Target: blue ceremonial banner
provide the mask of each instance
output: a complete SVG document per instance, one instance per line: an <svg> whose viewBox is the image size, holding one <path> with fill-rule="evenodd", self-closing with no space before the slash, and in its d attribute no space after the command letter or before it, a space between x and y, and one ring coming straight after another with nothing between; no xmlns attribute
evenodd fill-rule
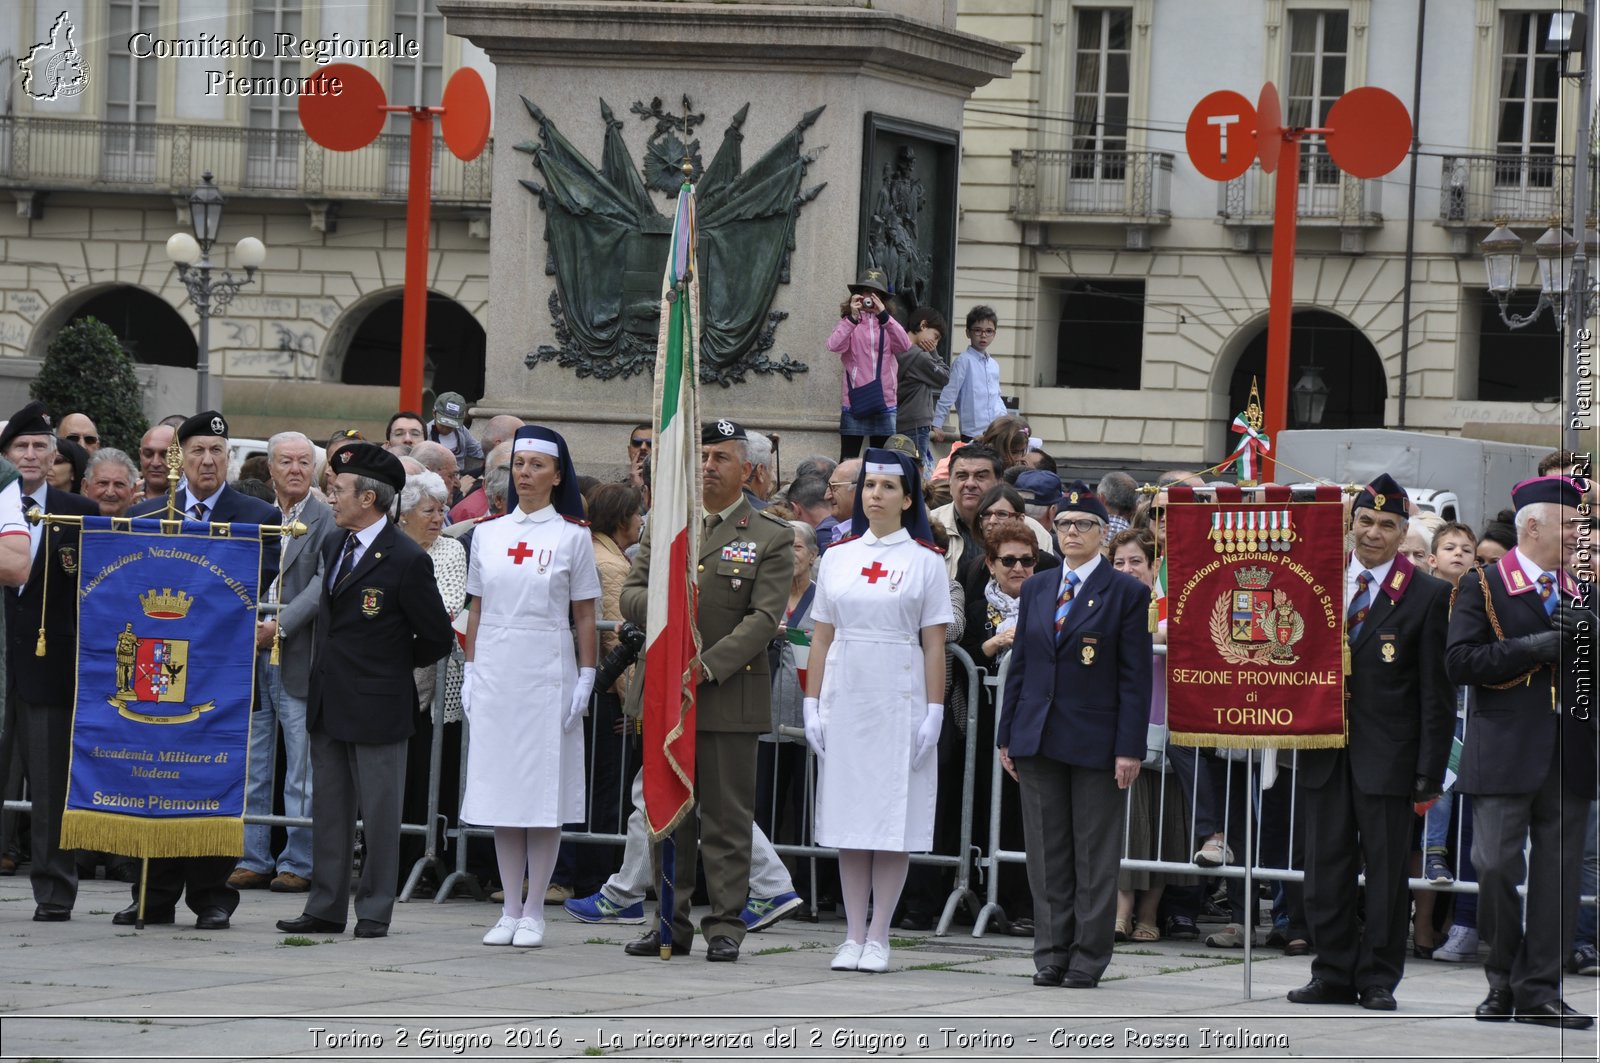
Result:
<svg viewBox="0 0 1600 1063"><path fill-rule="evenodd" d="M242 849L250 716L254 694L256 621L262 550L258 526L185 523L181 534L161 534L159 521L92 517L83 519L79 565L77 679L67 800L61 831L61 846L142 856L240 855Z"/></svg>

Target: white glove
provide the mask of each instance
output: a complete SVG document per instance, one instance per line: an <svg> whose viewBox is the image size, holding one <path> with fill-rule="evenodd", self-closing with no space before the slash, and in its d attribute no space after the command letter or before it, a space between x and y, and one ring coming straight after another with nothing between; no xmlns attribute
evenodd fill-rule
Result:
<svg viewBox="0 0 1600 1063"><path fill-rule="evenodd" d="M471 713L470 708L473 684L474 662L464 662L459 695L463 714L470 720Z"/></svg>
<svg viewBox="0 0 1600 1063"><path fill-rule="evenodd" d="M820 716L819 699L808 697L803 699L803 713L805 737L807 744L819 759L824 755L824 742L822 722Z"/></svg>
<svg viewBox="0 0 1600 1063"><path fill-rule="evenodd" d="M927 761L936 749L942 728L944 713L944 705L940 703L927 703L927 712L916 734L912 764L912 770L919 770Z"/></svg>
<svg viewBox="0 0 1600 1063"><path fill-rule="evenodd" d="M570 704L562 723L563 732L571 732L587 712L595 681L596 671L595 667L584 667L579 670L578 681Z"/></svg>

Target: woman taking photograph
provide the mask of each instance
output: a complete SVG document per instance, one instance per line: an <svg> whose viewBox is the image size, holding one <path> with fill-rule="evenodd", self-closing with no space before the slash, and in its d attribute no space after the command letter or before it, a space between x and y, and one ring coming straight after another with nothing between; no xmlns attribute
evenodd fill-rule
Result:
<svg viewBox="0 0 1600 1063"><path fill-rule="evenodd" d="M1111 960L1124 793L1136 780L1145 752L1151 693L1152 638L1148 630L1149 587L1116 570L1100 555L1108 514L1098 497L1079 481L1066 487L1054 519L1063 562L1060 572L1042 573L1024 583L998 726L1001 766L1020 783L1029 880L1034 898L1036 985L1094 988Z"/></svg>
<svg viewBox="0 0 1600 1063"><path fill-rule="evenodd" d="M936 800L936 750L944 714L941 698L945 687L945 630L952 617L950 589L942 558L933 546L915 461L895 451L867 449L858 479L852 527L866 531L831 547L823 556L812 612L815 622L803 710L806 739L820 760L815 833L817 844L837 848L848 935L832 961L833 970L887 971L889 959L888 934L909 866L909 853L931 848Z"/></svg>
<svg viewBox="0 0 1600 1063"><path fill-rule="evenodd" d="M462 699L471 729L463 821L492 827L505 900L502 918L483 937L485 945L539 946L544 935L543 904L558 852L561 823L583 821L585 800L582 720L593 688L597 647L596 606L601 590L591 537L584 522L577 480L564 438L547 428L528 425L514 435L506 515L476 526L466 589L471 597Z"/></svg>

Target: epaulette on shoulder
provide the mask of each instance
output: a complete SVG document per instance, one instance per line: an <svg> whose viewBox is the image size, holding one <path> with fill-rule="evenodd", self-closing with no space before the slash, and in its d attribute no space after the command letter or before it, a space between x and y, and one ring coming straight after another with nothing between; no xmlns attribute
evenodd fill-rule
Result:
<svg viewBox="0 0 1600 1063"><path fill-rule="evenodd" d="M768 513L766 510L757 510L759 516L763 517L776 524L788 528L790 523L778 515Z"/></svg>
<svg viewBox="0 0 1600 1063"><path fill-rule="evenodd" d="M828 549L831 549L842 544L855 541L862 537L857 533L833 541L828 545Z"/></svg>
<svg viewBox="0 0 1600 1063"><path fill-rule="evenodd" d="M490 522L504 517L506 513L498 514L486 514L473 520L473 525L478 525Z"/></svg>
<svg viewBox="0 0 1600 1063"><path fill-rule="evenodd" d="M560 514L566 522L586 528L590 526L590 522L584 519L572 517L565 514Z"/></svg>
<svg viewBox="0 0 1600 1063"><path fill-rule="evenodd" d="M928 549L941 556L945 555L947 551L941 548L935 543L930 541L919 539L912 540L924 548Z"/></svg>

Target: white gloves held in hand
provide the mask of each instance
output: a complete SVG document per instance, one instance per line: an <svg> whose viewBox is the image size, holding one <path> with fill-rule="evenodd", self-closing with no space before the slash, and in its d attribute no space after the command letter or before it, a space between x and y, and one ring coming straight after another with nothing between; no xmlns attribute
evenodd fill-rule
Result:
<svg viewBox="0 0 1600 1063"><path fill-rule="evenodd" d="M944 705L940 703L927 703L927 712L916 733L912 763L912 770L919 770L926 763L936 749L941 732L944 714Z"/></svg>
<svg viewBox="0 0 1600 1063"><path fill-rule="evenodd" d="M805 737L807 744L815 755L821 758L824 753L824 743L822 722L820 718L819 699L808 697L803 699L803 712Z"/></svg>
<svg viewBox="0 0 1600 1063"><path fill-rule="evenodd" d="M571 732L586 714L595 683L596 671L595 667L584 667L579 669L579 675L572 699L562 723L563 733Z"/></svg>

